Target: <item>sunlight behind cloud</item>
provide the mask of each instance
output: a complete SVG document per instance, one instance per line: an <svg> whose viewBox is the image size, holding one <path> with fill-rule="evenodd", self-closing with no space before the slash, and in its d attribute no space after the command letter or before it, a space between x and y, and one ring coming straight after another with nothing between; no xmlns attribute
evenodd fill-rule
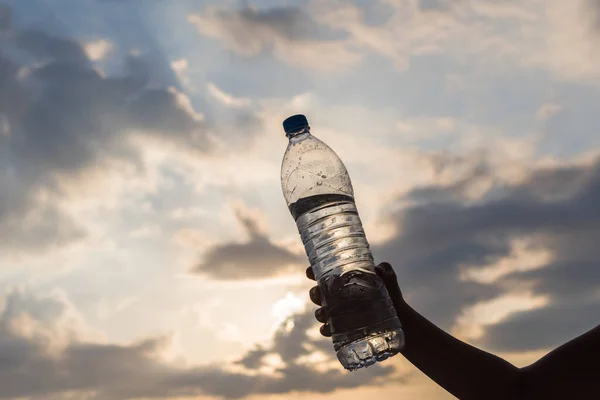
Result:
<svg viewBox="0 0 600 400"><path fill-rule="evenodd" d="M94 61L98 61L104 59L107 55L113 48L114 44L109 41L105 39L98 39L93 41L87 42L84 45L84 49L90 59Z"/></svg>
<svg viewBox="0 0 600 400"><path fill-rule="evenodd" d="M291 316L297 313L304 311L307 305L306 298L291 292L287 292L285 296L279 300L275 302L272 306L271 311L274 321L275 326L279 326L287 319Z"/></svg>

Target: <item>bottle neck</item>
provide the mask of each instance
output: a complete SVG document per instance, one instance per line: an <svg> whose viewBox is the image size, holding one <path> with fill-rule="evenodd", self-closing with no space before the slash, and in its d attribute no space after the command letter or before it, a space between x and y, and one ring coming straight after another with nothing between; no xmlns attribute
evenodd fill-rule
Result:
<svg viewBox="0 0 600 400"><path fill-rule="evenodd" d="M307 126L298 131L289 133L285 135L289 138L289 139L291 143L296 143L301 141L309 137L310 135L310 127Z"/></svg>

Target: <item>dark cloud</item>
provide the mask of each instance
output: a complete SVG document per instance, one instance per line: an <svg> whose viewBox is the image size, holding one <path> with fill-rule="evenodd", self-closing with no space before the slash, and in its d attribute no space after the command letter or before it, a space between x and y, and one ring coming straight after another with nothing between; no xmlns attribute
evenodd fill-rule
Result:
<svg viewBox="0 0 600 400"><path fill-rule="evenodd" d="M305 263L306 256L293 253L284 247L274 244L265 233L261 232L255 220L238 212L236 217L244 227L249 237L249 241L241 243L227 243L210 248L205 254L201 263L193 268L193 272L207 275L215 279L224 280L257 279L274 276L292 268Z"/></svg>
<svg viewBox="0 0 600 400"><path fill-rule="evenodd" d="M594 312L594 297L600 288L600 252L597 245L600 240L600 159L588 166L561 166L533 170L522 183L514 185L503 184L494 177L493 170L481 157L476 157L465 175L468 179L458 179L454 185L418 188L407 197L419 201L395 215L401 236L373 249L377 259L390 261L396 268L400 283L410 303L445 329L450 329L463 309L476 303L494 298L510 289L525 286L531 288L535 294L549 296L550 302L546 308L513 315L495 327L491 327L481 343L491 349L514 350L536 349L559 345L561 341L580 334L582 329L596 324L600 315ZM534 246L550 251L553 259L544 267L533 271L512 273L491 285L461 280L461 267L479 268L511 253L511 240L528 237ZM492 181L492 187L483 198L474 201L464 198L465 187L477 183L478 178ZM546 333L545 325L553 327L554 333ZM568 309L571 315L560 317ZM546 337L535 342L536 335Z"/></svg>
<svg viewBox="0 0 600 400"><path fill-rule="evenodd" d="M230 21L236 19L246 27L251 29L260 28L266 28L272 32L288 39L293 40L313 37L314 31L317 27L315 23L299 8L292 6L284 6L261 10L247 7L243 8L236 12L229 12L222 11L218 14L223 22Z"/></svg>
<svg viewBox="0 0 600 400"><path fill-rule="evenodd" d="M81 174L91 167L116 158L141 166L137 151L126 139L131 132L137 131L167 143L205 152L211 149L205 135L206 126L194 112L184 94L161 82L152 80L152 72L159 60L149 59L148 55L130 56L125 62L124 74L105 76L96 69L79 43L73 39L53 36L42 31L32 30L20 30L10 26L10 8L4 6L0 12L0 22L4 31L0 43L0 181L4 189L0 193L0 236L11 238L0 241L0 247L21 248L31 251L78 238L85 233L85 228L70 220L53 201L39 202L35 196L41 189L58 199L61 194L56 185L56 174Z"/></svg>
<svg viewBox="0 0 600 400"><path fill-rule="evenodd" d="M247 352L244 357L237 361L236 360L236 364L242 365L248 369L257 369L262 365L262 361L265 356L269 354L269 351L259 346Z"/></svg>
<svg viewBox="0 0 600 400"><path fill-rule="evenodd" d="M343 33L333 31L319 24L303 10L295 6L282 6L278 7L266 8L245 7L235 10L208 7L202 13L191 15L191 21L196 23L199 29L207 34L217 37L223 41L231 48L241 54L253 56L263 52L271 51L276 43L282 41L286 43L308 41L331 40L338 40L345 37Z"/></svg>
<svg viewBox="0 0 600 400"><path fill-rule="evenodd" d="M22 291L11 291L6 298L4 309L0 315L0 398L13 399L18 397L49 398L67 393L84 395L90 400L121 400L139 398L162 398L173 396L213 395L224 399L236 399L259 394L281 394L295 391L328 393L338 388L348 388L382 383L382 379L394 373L395 369L390 361L376 365L360 372L360 377L341 368L320 372L301 362L301 358L320 348L333 359L333 346L328 338L313 340L306 335L308 329L316 329L312 311L291 317L275 334L272 344L247 353L237 362L258 374L250 375L225 371L220 365L184 368L161 361L160 355L168 341L162 338L147 339L128 345L86 342L76 335L66 336L76 331L76 316L65 297L34 297ZM267 354L278 354L286 365L277 369L277 376L261 373L256 369L263 365L262 357ZM49 352L62 336L69 338L61 349Z"/></svg>
<svg viewBox="0 0 600 400"><path fill-rule="evenodd" d="M558 302L545 308L516 313L507 320L497 324L487 331L480 344L496 351L528 351L553 348L574 338L597 326L600 320L600 301L590 301L588 302L578 302L571 304L564 302ZM596 280L596 285L600 281Z"/></svg>
<svg viewBox="0 0 600 400"><path fill-rule="evenodd" d="M48 59L59 61L68 65L76 65L80 67L91 66L88 58L83 49L73 40L49 36L45 33L40 31L22 31L14 33L14 44L20 49L29 53L33 56L42 59Z"/></svg>

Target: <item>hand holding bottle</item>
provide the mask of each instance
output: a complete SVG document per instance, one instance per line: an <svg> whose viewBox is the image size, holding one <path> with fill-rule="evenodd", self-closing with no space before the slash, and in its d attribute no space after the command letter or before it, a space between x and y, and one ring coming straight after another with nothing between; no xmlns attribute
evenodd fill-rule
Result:
<svg viewBox="0 0 600 400"><path fill-rule="evenodd" d="M385 261L375 267L375 272L383 281L396 310L399 310L404 302L401 290L398 283L397 277L391 265ZM314 286L309 291L309 296L312 302L320 307L315 312L315 318L324 324L320 327L321 334L326 337L331 337L331 331L328 323L329 315L327 311L327 307L323 306L320 290L318 286ZM306 276L311 280L316 281L312 268L309 266L306 270Z"/></svg>

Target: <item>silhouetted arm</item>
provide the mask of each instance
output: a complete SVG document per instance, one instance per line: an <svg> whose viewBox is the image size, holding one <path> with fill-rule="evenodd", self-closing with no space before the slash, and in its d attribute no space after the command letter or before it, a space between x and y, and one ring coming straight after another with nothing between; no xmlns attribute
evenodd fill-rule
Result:
<svg viewBox="0 0 600 400"><path fill-rule="evenodd" d="M482 399L496 400L522 399L522 376L519 369L501 358L480 350L457 339L442 330L422 316L402 301L396 307L405 335L405 347L402 353L410 362L443 388L461 400Z"/></svg>
<svg viewBox="0 0 600 400"><path fill-rule="evenodd" d="M383 263L375 268L377 273L383 280L396 309L405 334L405 346L402 354L421 371L446 390L461 400L559 400L600 399L600 385L595 382L599 378L600 368L597 361L600 355L600 326L593 329L554 350L530 366L519 368L500 358L463 342L445 332L419 314L404 301L395 273L389 264ZM325 336L331 336L326 308L322 307L315 311L316 320L324 323L320 332ZM313 287L309 292L311 300L318 305L322 305L319 287ZM309 266L307 276L314 280L314 274Z"/></svg>
<svg viewBox="0 0 600 400"><path fill-rule="evenodd" d="M523 377L525 392L529 397L523 398L540 399L600 399L600 384L598 380L600 372L598 357L600 353L600 325L586 333L568 342L554 350L533 364L520 370Z"/></svg>
<svg viewBox="0 0 600 400"><path fill-rule="evenodd" d="M600 325L554 350L530 366L518 368L498 357L460 341L442 330L419 314L404 302L394 273L393 278L380 274L384 279L395 305L405 333L405 347L403 354L410 362L445 389L461 400L482 399L514 400L591 399L600 399L599 367L598 360L600 353Z"/></svg>

